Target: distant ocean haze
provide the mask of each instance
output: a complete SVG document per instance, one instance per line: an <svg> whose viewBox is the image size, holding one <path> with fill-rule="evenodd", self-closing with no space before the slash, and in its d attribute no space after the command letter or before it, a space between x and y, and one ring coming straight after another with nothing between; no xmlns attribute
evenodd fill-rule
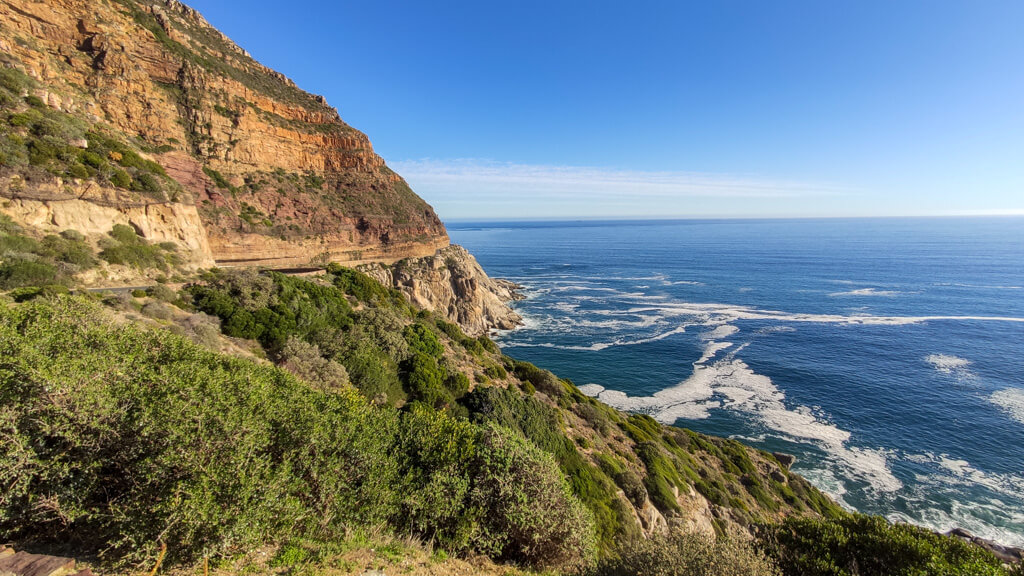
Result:
<svg viewBox="0 0 1024 576"><path fill-rule="evenodd" d="M1024 285L1024 218L1003 218L451 223L450 236L473 252L491 276L509 278L526 286L527 299L517 305L526 325L497 338L506 353L550 369L613 406L711 434L734 437L766 450L796 454L795 469L849 508L946 531L956 526L1009 545L1024 546Z"/></svg>

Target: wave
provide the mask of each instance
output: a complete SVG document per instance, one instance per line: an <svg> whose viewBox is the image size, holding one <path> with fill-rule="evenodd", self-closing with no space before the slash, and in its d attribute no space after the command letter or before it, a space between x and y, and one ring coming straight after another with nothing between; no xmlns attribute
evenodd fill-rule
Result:
<svg viewBox="0 0 1024 576"><path fill-rule="evenodd" d="M1017 547L1024 546L1024 539L1019 532L1012 529L994 525L979 516L994 517L998 518L1006 515L1006 507L997 503L987 503L975 501L965 502L953 498L948 505L948 510L936 507L931 502L923 501L924 505L912 514L901 512L890 513L885 517L892 522L905 523L924 527L939 533L945 533L957 528L961 528L976 536L997 542L1006 546Z"/></svg>
<svg viewBox="0 0 1024 576"><path fill-rule="evenodd" d="M879 290L875 288L862 288L853 290L841 292L834 292L827 295L831 297L893 297L902 294L901 292L889 290Z"/></svg>
<svg viewBox="0 0 1024 576"><path fill-rule="evenodd" d="M994 392L989 398L990 402L1000 407L1013 419L1024 425L1024 389L1008 388ZM1024 493L1024 487L1021 492Z"/></svg>
<svg viewBox="0 0 1024 576"><path fill-rule="evenodd" d="M986 472L975 468L968 461L943 454L924 453L904 455L903 460L930 466L934 471L929 474L921 474L916 477L918 485L904 495L911 505L912 511L888 515L890 519L923 525L939 532L945 532L957 527L963 528L979 536L1011 546L1024 546L1024 533L1019 531L1024 525L1024 514L1019 507L1024 488L1024 477L1016 474L1001 474ZM969 504L956 500L964 488L975 489L979 487L990 491L990 496L972 498Z"/></svg>

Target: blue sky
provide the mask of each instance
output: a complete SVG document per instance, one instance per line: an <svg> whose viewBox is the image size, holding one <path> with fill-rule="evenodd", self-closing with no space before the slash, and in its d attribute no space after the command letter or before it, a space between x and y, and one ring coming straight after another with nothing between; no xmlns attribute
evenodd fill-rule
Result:
<svg viewBox="0 0 1024 576"><path fill-rule="evenodd" d="M265 64L293 78L304 89L325 95L348 123L368 134L377 150L445 219L519 217L720 217L1024 214L1024 5L1020 0L920 1L830 0L607 2L598 0L466 2L251 0L243 5L221 0L189 0L214 24Z"/></svg>

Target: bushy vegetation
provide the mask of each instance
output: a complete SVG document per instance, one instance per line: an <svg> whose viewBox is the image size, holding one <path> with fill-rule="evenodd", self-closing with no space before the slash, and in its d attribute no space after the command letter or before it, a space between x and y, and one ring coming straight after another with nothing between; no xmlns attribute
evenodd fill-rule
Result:
<svg viewBox="0 0 1024 576"><path fill-rule="evenodd" d="M128 265L140 270L155 269L167 272L172 268L181 264L181 260L177 253L177 247L172 243L165 243L153 244L137 235L134 229L126 225L118 224L113 226L107 237L99 241L100 250L99 257L111 264Z"/></svg>
<svg viewBox="0 0 1024 576"><path fill-rule="evenodd" d="M770 557L777 561L785 574L808 576L910 576L931 575L954 576L998 576L1013 573L1002 567L1000 561L991 554L977 546L951 537L939 535L922 528L901 524L892 524L878 516L850 515L836 519L791 518L779 525L767 527L761 539Z"/></svg>
<svg viewBox="0 0 1024 576"><path fill-rule="evenodd" d="M320 372L339 373L342 368L353 384L369 398L395 405L408 401L421 402L432 408L447 408L469 390L469 378L443 361L444 349L440 341L442 334L429 314L418 316L399 292L386 289L371 278L354 270L333 266L328 275L330 285L312 282L275 273L261 274L254 271L218 271L207 274L201 283L190 286L188 290L196 309L221 318L226 336L258 340L272 357L317 381L324 378L311 376L312 365L320 365ZM460 330L458 336L468 339Z"/></svg>
<svg viewBox="0 0 1024 576"><path fill-rule="evenodd" d="M600 561L592 576L782 576L773 562L751 544L735 537L716 539L697 534L674 533L645 539L632 539L619 544L614 554Z"/></svg>
<svg viewBox="0 0 1024 576"><path fill-rule="evenodd" d="M30 175L35 172L82 180L92 180L108 185L137 192L158 201L178 199L182 191L180 185L170 178L158 163L143 158L133 147L72 115L49 107L37 97L26 94L36 86L35 81L17 70L3 67L0 71L0 167L17 168Z"/></svg>
<svg viewBox="0 0 1024 576"><path fill-rule="evenodd" d="M593 514L597 528L600 547L605 551L610 550L616 540L638 534L638 528L632 518L632 513L616 495L618 489L612 479L603 471L585 459L572 441L564 432L558 409L538 399L506 388L492 387L478 387L462 400L472 419L477 422L492 423L515 430L553 456L569 479L574 492Z"/></svg>
<svg viewBox="0 0 1024 576"><path fill-rule="evenodd" d="M51 541L74 541L78 547L124 561L140 560L150 554L156 541L168 542L173 560L189 560L201 555L228 555L289 537L340 538L352 528L382 526L430 539L452 552L472 551L540 566L585 565L593 549L590 519L550 457L507 429L473 424L421 406L405 412L368 403L350 387L321 392L278 369L212 353L176 335L107 322L95 305L69 297L52 303L39 301L0 309L0 356L6 359L0 372L0 440L6 448L0 455L0 529L11 537Z"/></svg>
<svg viewBox="0 0 1024 576"><path fill-rule="evenodd" d="M39 287L57 285L67 285L75 273L92 268L97 264L91 248L82 235L73 230L68 230L59 235L48 235L38 240L29 235L6 215L0 214L0 291L30 286Z"/></svg>

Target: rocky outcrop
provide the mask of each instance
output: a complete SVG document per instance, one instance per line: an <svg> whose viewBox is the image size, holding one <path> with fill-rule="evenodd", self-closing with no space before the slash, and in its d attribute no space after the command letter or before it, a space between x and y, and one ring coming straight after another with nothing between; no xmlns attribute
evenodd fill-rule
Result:
<svg viewBox="0 0 1024 576"><path fill-rule="evenodd" d="M75 568L76 561L70 558L39 554L34 554L23 551L17 551L5 545L0 545L0 575L8 576L93 576L89 568L79 570Z"/></svg>
<svg viewBox="0 0 1024 576"><path fill-rule="evenodd" d="M360 269L386 286L398 289L419 307L443 314L451 321L459 324L468 335L477 336L495 329L506 330L521 324L522 319L507 303L523 298L516 290L520 287L511 281L490 278L472 255L461 246L451 245L428 257L405 259L391 265L375 264L363 265Z"/></svg>
<svg viewBox="0 0 1024 576"><path fill-rule="evenodd" d="M152 242L172 242L182 249L180 253L192 267L208 267L213 265L210 248L196 205L177 202L135 202L117 190L100 187L93 183L63 182L59 179L53 182L37 182L27 187L16 177L11 179L0 179L0 212L9 216L17 223L44 233L56 233L71 229L89 236L103 236L119 223L130 226L141 236Z"/></svg>
<svg viewBox="0 0 1024 576"><path fill-rule="evenodd" d="M1018 564L1024 562L1024 549L1004 546L994 541L978 537L963 529L959 528L955 528L945 534L976 545L988 551L1005 563L1012 564Z"/></svg>
<svg viewBox="0 0 1024 576"><path fill-rule="evenodd" d="M0 66L19 69L37 82L30 92L51 108L76 116L91 129L103 130L134 146L140 155L159 163L183 188L177 204L194 207L202 224L185 244L206 250L203 257L224 265L305 266L326 258L350 264L371 260L392 261L429 254L449 242L441 220L375 152L367 136L346 124L324 98L306 93L281 74L259 64L193 10L175 0L0 0ZM82 196L81 201L126 210L128 203L104 203ZM178 231L154 229L156 236L176 235Z"/></svg>

